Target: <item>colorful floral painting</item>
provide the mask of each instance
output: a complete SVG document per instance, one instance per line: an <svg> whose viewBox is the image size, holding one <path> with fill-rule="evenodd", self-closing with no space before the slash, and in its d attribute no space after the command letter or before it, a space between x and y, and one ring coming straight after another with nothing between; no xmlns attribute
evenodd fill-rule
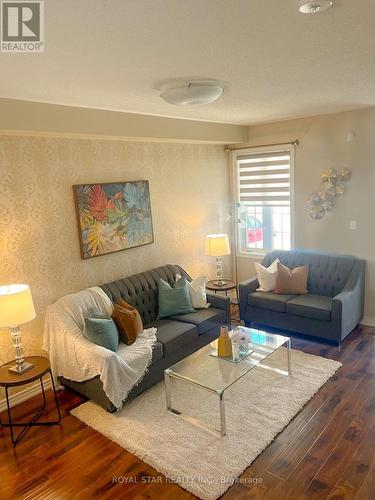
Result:
<svg viewBox="0 0 375 500"><path fill-rule="evenodd" d="M81 248L81 257L85 259L142 245L154 243L149 185L148 181L77 185L73 186Z"/></svg>

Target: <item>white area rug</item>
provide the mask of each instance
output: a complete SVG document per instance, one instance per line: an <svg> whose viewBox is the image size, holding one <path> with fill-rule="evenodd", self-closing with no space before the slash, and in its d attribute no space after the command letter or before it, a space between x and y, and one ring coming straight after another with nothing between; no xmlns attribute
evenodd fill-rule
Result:
<svg viewBox="0 0 375 500"><path fill-rule="evenodd" d="M92 402L88 402L74 409L71 413L85 423L123 447L190 492L203 499L216 499L226 491L238 477L271 442L342 364L335 361L292 350L292 373L290 377L257 367L226 391L225 396L227 436L219 437L166 411L164 384L160 383L144 393L116 414L110 414ZM218 398L204 391L178 381L173 388L173 406L183 412L196 417L211 425L219 423L219 411ZM270 365L285 369L286 351L280 349L266 361Z"/></svg>

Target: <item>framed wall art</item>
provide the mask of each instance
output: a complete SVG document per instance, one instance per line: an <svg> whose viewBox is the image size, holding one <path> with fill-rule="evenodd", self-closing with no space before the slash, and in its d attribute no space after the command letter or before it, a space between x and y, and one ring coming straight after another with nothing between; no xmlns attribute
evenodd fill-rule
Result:
<svg viewBox="0 0 375 500"><path fill-rule="evenodd" d="M153 243L154 241L149 184L147 180L114 183L86 184L73 186L81 253L82 260L131 248Z"/></svg>

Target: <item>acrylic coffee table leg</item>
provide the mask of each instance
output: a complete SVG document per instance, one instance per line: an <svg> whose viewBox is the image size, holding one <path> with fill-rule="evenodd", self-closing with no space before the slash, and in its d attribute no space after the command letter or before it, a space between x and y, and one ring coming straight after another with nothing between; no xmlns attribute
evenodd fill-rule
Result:
<svg viewBox="0 0 375 500"><path fill-rule="evenodd" d="M170 378L168 370L165 370L164 373L165 392L166 398L167 411L172 411L171 401L170 382Z"/></svg>
<svg viewBox="0 0 375 500"><path fill-rule="evenodd" d="M180 411L172 407L171 394L171 378L174 378L174 373L173 375L168 369L164 371L164 376L165 390L167 410L172 413L192 423L213 433L222 437L226 435L225 411L224 400L224 393L222 392L220 393L212 389L209 389L193 382L186 380L182 380L187 384L201 388L212 394L215 394L219 396L220 414L220 429L209 427L203 424L196 418L185 415Z"/></svg>
<svg viewBox="0 0 375 500"><path fill-rule="evenodd" d="M291 339L288 339L287 344L287 353L288 371L288 375L291 375L292 373L291 358L292 354L291 343Z"/></svg>
<svg viewBox="0 0 375 500"><path fill-rule="evenodd" d="M225 413L224 396L224 392L220 392L222 393L219 393L220 409L220 432L222 437L226 435L226 426Z"/></svg>

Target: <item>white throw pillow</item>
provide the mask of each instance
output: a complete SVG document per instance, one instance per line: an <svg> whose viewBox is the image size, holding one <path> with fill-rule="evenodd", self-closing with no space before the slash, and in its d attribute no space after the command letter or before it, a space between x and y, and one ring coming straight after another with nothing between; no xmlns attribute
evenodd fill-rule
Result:
<svg viewBox="0 0 375 500"><path fill-rule="evenodd" d="M278 258L267 268L259 263L255 263L255 265L258 281L260 286L257 289L257 291L268 292L274 291L276 286L276 282L278 271L277 263L280 263Z"/></svg>
<svg viewBox="0 0 375 500"><path fill-rule="evenodd" d="M206 283L206 278L202 276L203 277L198 277L190 282L188 282L188 288L191 302L194 309L199 309L211 307L209 303L207 303L207 299L205 287ZM182 277L177 274L176 277L176 281Z"/></svg>

